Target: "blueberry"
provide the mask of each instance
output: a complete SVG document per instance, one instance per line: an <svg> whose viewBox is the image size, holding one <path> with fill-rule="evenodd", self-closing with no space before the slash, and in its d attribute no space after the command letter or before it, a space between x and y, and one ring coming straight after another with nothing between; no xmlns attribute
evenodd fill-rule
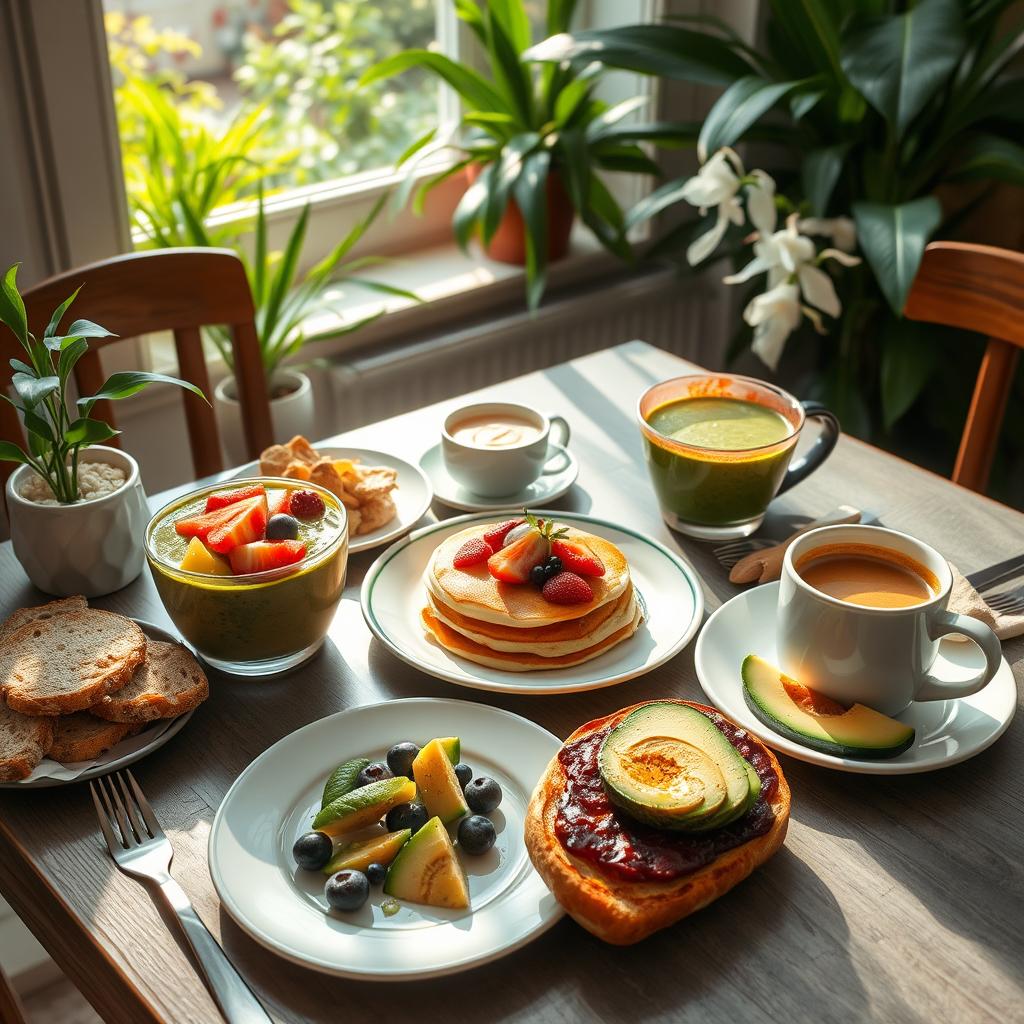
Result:
<svg viewBox="0 0 1024 1024"><path fill-rule="evenodd" d="M391 770L385 762L372 762L360 771L356 779L357 787L365 786L394 776Z"/></svg>
<svg viewBox="0 0 1024 1024"><path fill-rule="evenodd" d="M423 827L429 819L426 809L422 803L401 803L387 812L386 819L387 829L392 832L409 829L414 833Z"/></svg>
<svg viewBox="0 0 1024 1024"><path fill-rule="evenodd" d="M322 832L312 831L299 837L293 845L293 856L300 868L308 870L318 870L324 867L330 859L333 851L333 843L329 836Z"/></svg>
<svg viewBox="0 0 1024 1024"><path fill-rule="evenodd" d="M531 568L530 577L532 583L538 586L543 585L547 578L546 570L544 565L538 565Z"/></svg>
<svg viewBox="0 0 1024 1024"><path fill-rule="evenodd" d="M387 874L387 869L385 865L376 862L368 865L365 873L370 884L375 886L380 885L384 882Z"/></svg>
<svg viewBox="0 0 1024 1024"><path fill-rule="evenodd" d="M340 911L355 911L364 905L369 895L369 882L366 875L362 872L354 869L344 869L331 877L327 882L325 888L325 896L331 908Z"/></svg>
<svg viewBox="0 0 1024 1024"><path fill-rule="evenodd" d="M494 826L490 819L479 814L465 817L460 821L457 832L459 846L468 854L474 856L482 855L492 848L496 839L496 835Z"/></svg>
<svg viewBox="0 0 1024 1024"><path fill-rule="evenodd" d="M266 529L266 539L272 541L293 540L298 537L299 522L289 514L278 513L270 517Z"/></svg>
<svg viewBox="0 0 1024 1024"><path fill-rule="evenodd" d="M498 782L488 777L479 777L474 779L465 787L464 792L469 808L477 814L487 814L494 810L500 805L502 798L502 792Z"/></svg>
<svg viewBox="0 0 1024 1024"><path fill-rule="evenodd" d="M387 764L394 776L412 778L412 764L420 749L416 744L410 741L402 741L392 746L388 751L386 756Z"/></svg>
<svg viewBox="0 0 1024 1024"><path fill-rule="evenodd" d="M454 766L454 771L458 779L461 788L464 790L473 777L473 772L471 767L464 763L460 763Z"/></svg>
<svg viewBox="0 0 1024 1024"><path fill-rule="evenodd" d="M545 561L545 567L549 574L550 575L554 575L561 571L563 567L562 561L558 556L552 555Z"/></svg>

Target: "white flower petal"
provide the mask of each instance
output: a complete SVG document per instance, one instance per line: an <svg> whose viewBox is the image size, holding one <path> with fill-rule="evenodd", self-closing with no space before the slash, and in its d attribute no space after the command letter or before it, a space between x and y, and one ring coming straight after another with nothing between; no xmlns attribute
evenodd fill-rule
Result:
<svg viewBox="0 0 1024 1024"><path fill-rule="evenodd" d="M783 353L787 339L792 329L786 323L779 319L772 319L756 327L752 344L752 350L772 371L776 369Z"/></svg>
<svg viewBox="0 0 1024 1024"><path fill-rule="evenodd" d="M750 220L762 235L770 235L776 230L777 222L777 212L774 199L775 193L775 181L763 171L756 170L751 173L758 181L757 186L748 186L747 197L747 208Z"/></svg>
<svg viewBox="0 0 1024 1024"><path fill-rule="evenodd" d="M757 256L746 265L746 266L736 273L723 278L723 282L729 284L736 284L745 282L758 273L768 270L769 266L762 257Z"/></svg>
<svg viewBox="0 0 1024 1024"><path fill-rule="evenodd" d="M687 260L691 267L701 262L709 256L718 245L725 233L728 222L720 213L715 225L710 230L693 241L687 250Z"/></svg>
<svg viewBox="0 0 1024 1024"><path fill-rule="evenodd" d="M861 259L846 252L833 248L825 248L818 255L818 261L820 262L826 259L834 259L844 266L849 267L855 266L861 264Z"/></svg>
<svg viewBox="0 0 1024 1024"><path fill-rule="evenodd" d="M809 303L833 317L838 317L841 312L841 305L830 277L822 270L814 266L804 265L798 270L798 278L803 295Z"/></svg>

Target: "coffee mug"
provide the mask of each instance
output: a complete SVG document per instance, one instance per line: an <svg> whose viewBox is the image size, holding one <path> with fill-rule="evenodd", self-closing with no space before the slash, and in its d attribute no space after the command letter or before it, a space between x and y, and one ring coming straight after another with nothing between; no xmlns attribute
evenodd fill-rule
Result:
<svg viewBox="0 0 1024 1024"><path fill-rule="evenodd" d="M861 703L889 715L898 714L914 702L966 697L984 688L1001 666L1000 642L990 627L971 617L947 611L953 576L945 559L933 548L903 533L877 526L841 525L818 528L803 535L790 545L783 562L777 615L777 655L782 672L843 705ZM924 600L901 607L869 606L827 594L808 583L801 572L808 573L815 553L849 552L851 557L870 548L881 558L922 576ZM941 637L957 633L974 641L985 655L986 667L968 678L942 679L932 671Z"/></svg>
<svg viewBox="0 0 1024 1024"><path fill-rule="evenodd" d="M570 429L564 418L556 415L545 415L525 405L506 402L485 402L461 407L446 416L442 432L442 456L449 475L462 486L481 497L510 497L518 494L544 474L559 472L568 464L565 453L553 445L565 446L569 441ZM505 421L525 424L528 437L514 443L487 444L495 433L485 431L489 418L498 424ZM482 424L477 438L473 437L474 431L458 428L467 423ZM553 442L551 435L556 431L558 436Z"/></svg>
<svg viewBox="0 0 1024 1024"><path fill-rule="evenodd" d="M671 379L650 387L639 400L638 417L645 444L646 461L664 521L673 529L704 540L722 540L748 536L759 528L771 499L801 481L822 464L836 444L840 430L837 418L818 402L801 402L778 387L747 377L729 374L701 374ZM791 464L792 456L807 418L819 420L823 428L809 451Z"/></svg>

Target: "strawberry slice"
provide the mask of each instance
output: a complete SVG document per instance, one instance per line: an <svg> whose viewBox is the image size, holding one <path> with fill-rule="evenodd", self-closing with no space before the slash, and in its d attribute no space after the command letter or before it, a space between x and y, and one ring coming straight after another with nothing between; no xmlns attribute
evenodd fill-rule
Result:
<svg viewBox="0 0 1024 1024"><path fill-rule="evenodd" d="M512 529L526 522L523 518L504 521L492 527L483 534L483 540L491 547L492 551L498 551L503 545L507 535Z"/></svg>
<svg viewBox="0 0 1024 1024"><path fill-rule="evenodd" d="M283 489L272 491L268 494L268 516L280 514L290 514L291 510L290 506L292 491L289 489Z"/></svg>
<svg viewBox="0 0 1024 1024"><path fill-rule="evenodd" d="M238 514L238 508L231 506L226 506L213 512L180 519L175 522L175 530L179 535L187 537L198 537L204 541L211 531L229 521Z"/></svg>
<svg viewBox="0 0 1024 1024"><path fill-rule="evenodd" d="M462 569L474 566L488 560L493 553L491 546L482 538L473 538L462 545L455 555L453 561L454 567Z"/></svg>
<svg viewBox="0 0 1024 1024"><path fill-rule="evenodd" d="M599 558L583 542L561 538L552 540L551 553L561 560L563 569L581 576L600 577L605 574L605 567Z"/></svg>
<svg viewBox="0 0 1024 1024"><path fill-rule="evenodd" d="M492 577L503 582L520 584L528 581L533 567L541 563L548 557L550 550L550 542L547 536L535 529L531 529L528 533L509 545L497 551L488 559L487 566Z"/></svg>
<svg viewBox="0 0 1024 1024"><path fill-rule="evenodd" d="M206 501L205 512L209 513L214 511L251 498L265 495L265 490L263 484L255 484L250 486L235 489L230 491L216 492L208 496Z"/></svg>
<svg viewBox="0 0 1024 1024"><path fill-rule="evenodd" d="M222 554L228 553L236 547L258 541L263 539L268 519L266 495L252 498L229 507L235 510L234 517L210 530L205 539L206 545L212 550Z"/></svg>
<svg viewBox="0 0 1024 1024"><path fill-rule="evenodd" d="M586 603L593 600L593 591L589 583L582 577L572 572L563 571L547 581L542 588L541 593L544 599L551 603L567 605Z"/></svg>
<svg viewBox="0 0 1024 1024"><path fill-rule="evenodd" d="M294 540L273 542L260 541L242 544L232 549L228 556L233 573L240 575L260 572L292 565L302 560L307 552L304 542Z"/></svg>

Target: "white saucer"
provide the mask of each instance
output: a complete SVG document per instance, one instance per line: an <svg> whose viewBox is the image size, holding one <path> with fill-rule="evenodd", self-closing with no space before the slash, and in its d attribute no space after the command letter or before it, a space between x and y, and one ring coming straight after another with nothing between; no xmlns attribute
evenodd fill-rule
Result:
<svg viewBox="0 0 1024 1024"><path fill-rule="evenodd" d="M437 499L450 507L465 511L483 511L541 506L562 497L571 487L578 476L579 468L576 458L568 448L553 443L549 446L555 453L552 458L563 457L564 467L543 475L517 494L496 498L489 498L475 494L455 481L448 473L442 456L440 444L434 446L421 457L420 466L433 483L434 495Z"/></svg>
<svg viewBox="0 0 1024 1024"><path fill-rule="evenodd" d="M433 495L431 484L425 473L417 466L388 453L366 449L324 445L316 448L318 453L332 459L356 459L366 466L384 466L397 471L397 488L391 493L397 510L394 519L368 534L350 538L349 553L354 554L393 542L414 527L429 508ZM258 462L251 462L235 471L229 479L240 479L259 474Z"/></svg>
<svg viewBox="0 0 1024 1024"><path fill-rule="evenodd" d="M361 610L370 629L396 656L431 676L472 688L508 693L553 694L586 691L616 684L649 672L682 650L697 631L703 614L703 596L698 575L686 561L650 537L592 517L575 513L532 509L538 515L570 523L617 544L628 560L631 577L645 616L636 634L590 661L566 668L523 672L501 671L454 656L427 636L419 616L426 600L422 576L437 546L448 537L474 523L497 521L494 513L461 516L419 529L381 554L366 573L361 590Z"/></svg>
<svg viewBox="0 0 1024 1024"><path fill-rule="evenodd" d="M880 760L844 758L818 752L775 733L750 711L744 698L740 670L745 655L753 653L776 665L775 621L779 583L773 582L741 593L718 609L705 624L695 648L695 666L701 684L710 701L732 719L762 738L768 746L806 762L847 772L883 775L909 774L929 771L962 762L991 746L1008 727L1016 707L1016 686L1012 671L1004 658L996 676L983 690L967 698L915 703L896 718L914 727L917 734L913 746L895 758ZM938 675L951 679L972 674L983 666L983 657L974 644L943 639L935 668Z"/></svg>
<svg viewBox="0 0 1024 1024"><path fill-rule="evenodd" d="M562 744L552 733L510 712L462 700L414 698L357 707L313 722L283 738L254 760L231 786L215 816L208 843L209 872L225 910L255 940L287 960L333 975L379 981L401 981L451 974L510 953L546 931L564 912L530 863L523 838L525 815L534 786ZM388 918L381 909L383 891L373 887L367 905L352 913L329 913L323 895L324 875L298 869L291 853L295 838L307 831L320 802L325 779L339 762L357 755L380 759L392 744L408 739L421 744L434 736L460 736L462 758L477 774L493 777L502 788L502 805L489 815L498 833L495 848L479 858L459 855L468 879L471 907L467 910L441 909L402 901L399 912Z"/></svg>

